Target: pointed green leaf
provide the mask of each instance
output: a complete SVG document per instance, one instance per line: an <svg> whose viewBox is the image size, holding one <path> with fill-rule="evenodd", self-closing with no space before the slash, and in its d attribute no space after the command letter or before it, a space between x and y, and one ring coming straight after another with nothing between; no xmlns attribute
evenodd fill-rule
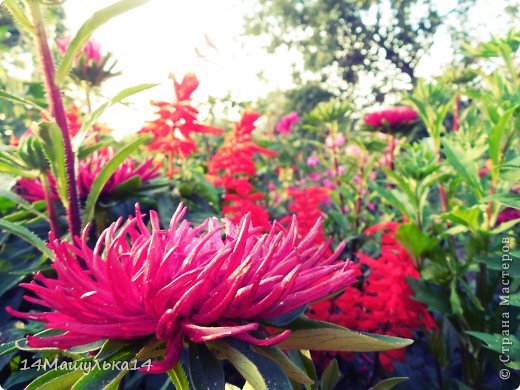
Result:
<svg viewBox="0 0 520 390"><path fill-rule="evenodd" d="M225 377L224 372L220 364L213 354L204 344L198 343L190 343L189 348L189 376L191 385L194 390L200 389L215 390L222 389L225 385Z"/></svg>
<svg viewBox="0 0 520 390"><path fill-rule="evenodd" d="M147 141L148 137L140 137L128 144L122 149L103 167L94 181L87 199L83 217L83 226L89 223L92 219L94 215L95 206L100 195L106 183L114 173L121 163L142 144Z"/></svg>
<svg viewBox="0 0 520 390"><path fill-rule="evenodd" d="M410 378L407 377L396 377L392 378L386 379L378 383L374 386L369 389L371 390L389 390L393 388L399 384L405 382Z"/></svg>
<svg viewBox="0 0 520 390"><path fill-rule="evenodd" d="M84 374L81 370L75 371L56 369L58 370L51 370L39 377L28 385L24 390L69 390L74 383Z"/></svg>
<svg viewBox="0 0 520 390"><path fill-rule="evenodd" d="M477 198L477 199L481 199L485 193L479 179L478 173L475 167L474 162L465 157L468 154L458 146L445 140L443 150L449 163L453 166L457 173L461 175L467 182Z"/></svg>
<svg viewBox="0 0 520 390"><path fill-rule="evenodd" d="M106 102L97 109L83 122L82 126L76 135L73 140L73 148L76 152L80 147L87 134L89 129L95 124L97 120L107 109L116 104L133 95L156 86L158 84L142 84L124 89L114 96L113 98Z"/></svg>
<svg viewBox="0 0 520 390"><path fill-rule="evenodd" d="M439 242L435 239L430 237L426 234L422 233L417 225L413 223L400 225L395 236L399 242L410 255L416 259L420 258L422 255L436 247Z"/></svg>
<svg viewBox="0 0 520 390"><path fill-rule="evenodd" d="M253 346L252 348L254 352L264 356L273 361L277 364L282 368L289 378L302 384L313 384L314 382L304 371L290 360L288 356L283 353L280 349L274 346L266 347Z"/></svg>
<svg viewBox="0 0 520 390"><path fill-rule="evenodd" d="M499 120L491 129L488 140L489 144L489 152L490 158L495 166L499 165L501 161L501 156L502 140L505 130L507 126L511 122L511 118L517 107L513 107L505 112L500 118Z"/></svg>
<svg viewBox="0 0 520 390"><path fill-rule="evenodd" d="M227 343L223 342L216 342L217 351L219 358L228 359L231 363L248 383L252 385L257 390L267 390L267 386L265 381L256 365L241 352Z"/></svg>
<svg viewBox="0 0 520 390"><path fill-rule="evenodd" d="M0 228L8 232L17 236L26 241L39 250L47 257L52 258L53 254L52 252L38 236L22 225L10 222L4 219L0 219Z"/></svg>
<svg viewBox="0 0 520 390"><path fill-rule="evenodd" d="M187 377L185 372L180 361L179 361L177 365L167 373L170 380L177 390L187 390L189 389L189 385Z"/></svg>
<svg viewBox="0 0 520 390"><path fill-rule="evenodd" d="M31 101L11 94L4 91L0 91L0 98L11 101L11 102L23 104L29 108L32 108L37 110L43 113L46 109Z"/></svg>
<svg viewBox="0 0 520 390"><path fill-rule="evenodd" d="M491 201L497 202L507 207L515 208L516 209L520 209L520 194L512 193L499 193L501 194L496 194L489 196L486 197L482 199L482 202L486 202Z"/></svg>
<svg viewBox="0 0 520 390"><path fill-rule="evenodd" d="M337 360L336 359L332 359L327 367L324 371L320 380L321 384L321 390L332 390L340 378L340 372Z"/></svg>
<svg viewBox="0 0 520 390"><path fill-rule="evenodd" d="M34 28L32 24L26 16L24 10L20 6L18 2L14 0L4 0L2 5L10 12L15 22L29 33L34 33Z"/></svg>
<svg viewBox="0 0 520 390"><path fill-rule="evenodd" d="M39 211L30 204L29 202L22 198L18 195L11 191L7 191L2 189L0 189L0 198L5 198L10 200L14 202L20 206L22 208L38 216L43 219L48 221L49 219L47 215Z"/></svg>
<svg viewBox="0 0 520 390"><path fill-rule="evenodd" d="M287 328L293 330L289 337L277 345L280 349L302 349L326 351L363 352L383 351L402 348L408 346L413 343L413 340L388 336L357 332L348 329L337 325L319 321L312 320L305 317L301 317L293 322Z"/></svg>
<svg viewBox="0 0 520 390"><path fill-rule="evenodd" d="M49 161L53 175L56 181L57 191L63 204L68 208L67 178L66 171L64 138L61 130L56 123L50 122L43 122L39 124L38 135L41 139L44 152Z"/></svg>

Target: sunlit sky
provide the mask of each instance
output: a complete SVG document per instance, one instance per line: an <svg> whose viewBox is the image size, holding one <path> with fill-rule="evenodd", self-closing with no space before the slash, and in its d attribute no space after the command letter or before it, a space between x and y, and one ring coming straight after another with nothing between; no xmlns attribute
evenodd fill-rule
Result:
<svg viewBox="0 0 520 390"><path fill-rule="evenodd" d="M132 105L115 107L101 118L120 134L128 134L141 128L145 120L153 118L149 100L172 100L173 88L168 76L172 73L180 77L187 72L195 72L200 79L200 86L194 97L204 101L207 96L224 97L229 93L236 100L253 100L273 90L291 87L291 64L301 61L298 54L282 50L270 55L264 48L266 42L265 38L243 37L243 17L255 5L255 0L192 0L186 1L152 0L146 4L114 19L95 32L94 39L101 43L103 49L112 52L118 63L117 69L123 72L121 76L109 80L103 87L102 94L108 97L127 87L143 83L160 83L158 87L129 99ZM487 38L489 31L500 32L504 28L496 5L497 0L480 0L472 12L472 24L485 26L475 30L475 38ZM106 0L69 0L64 3L66 15L65 23L73 35L89 15L110 3ZM427 77L439 73L447 60L446 51L449 44L448 34L442 29L438 34L430 57L424 61L418 69L419 75ZM438 0L441 12L451 6L450 2ZM262 80L257 76L263 74Z"/></svg>

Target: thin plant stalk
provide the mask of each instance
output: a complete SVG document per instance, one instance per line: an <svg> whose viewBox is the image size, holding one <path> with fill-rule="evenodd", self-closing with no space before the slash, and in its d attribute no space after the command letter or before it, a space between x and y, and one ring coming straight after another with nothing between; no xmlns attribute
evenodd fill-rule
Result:
<svg viewBox="0 0 520 390"><path fill-rule="evenodd" d="M57 216L52 197L52 192L49 180L48 173L42 172L40 179L42 183L44 191L44 194L47 211L49 218L51 231L55 238L60 237L59 230L59 226Z"/></svg>
<svg viewBox="0 0 520 390"><path fill-rule="evenodd" d="M57 124L61 130L64 142L67 185L68 204L67 213L70 232L73 237L80 235L81 227L81 221L77 188L75 173L75 158L71 143L65 111L60 90L55 82L55 67L49 47L42 14L37 0L29 0L28 2L35 31L35 38L37 45L37 51L39 60L41 64L44 77L44 81L49 109Z"/></svg>

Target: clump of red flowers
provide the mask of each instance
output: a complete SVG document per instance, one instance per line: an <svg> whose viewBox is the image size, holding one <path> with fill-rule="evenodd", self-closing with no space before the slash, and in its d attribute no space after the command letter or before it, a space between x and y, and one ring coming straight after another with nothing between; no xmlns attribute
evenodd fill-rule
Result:
<svg viewBox="0 0 520 390"><path fill-rule="evenodd" d="M412 259L394 237L399 224L391 222L375 225L364 232L369 235L381 231L381 255L376 259L358 252L359 262L353 266L360 281L360 285L347 288L344 293L334 300L321 302L312 306L310 316L314 318L331 322L355 330L400 337L411 338L415 330L425 330L436 329L437 325L423 303L418 302L413 299L414 293L407 281L407 277L418 279L420 275L416 268ZM403 361L405 357L405 349L379 352L379 360L384 368L388 371L393 371L393 360ZM352 355L343 355L348 359Z"/></svg>
<svg viewBox="0 0 520 390"><path fill-rule="evenodd" d="M325 187L309 187L301 189L291 188L288 191L288 196L294 200L288 205L288 210L295 214L299 227L300 239L308 233L322 216L322 211L320 207L322 204L330 199L330 189ZM325 235L322 228L318 234L317 240L320 242L325 242ZM281 220L282 223L288 221L287 217Z"/></svg>
<svg viewBox="0 0 520 390"><path fill-rule="evenodd" d="M158 118L146 124L146 126L139 132L153 135L153 141L147 146L150 151L162 153L169 157L169 174L173 174L173 157L184 159L197 150L196 144L191 137L191 133L203 133L217 135L221 134L223 130L219 128L200 123L197 118L199 113L198 110L191 105L190 101L192 93L198 88L199 82L196 76L191 73L187 73L180 84L174 77L173 81L176 98L175 102L152 102L151 104L157 108L156 114Z"/></svg>
<svg viewBox="0 0 520 390"><path fill-rule="evenodd" d="M121 218L104 231L93 248L88 245L89 228L84 229L82 237L76 237L74 243L59 240L51 234L49 246L55 257L52 264L57 276L50 277L37 273L33 282L21 284L36 295L24 297L28 301L50 309L44 313L24 313L7 307L9 313L20 318L44 322L47 328L64 332L47 337L27 336L27 344L36 348L48 347L65 349L107 338L129 340L153 335L165 344L164 358L146 370L150 373L162 373L174 367L179 360L186 341L201 343L231 337L256 345L267 346L279 343L291 334L290 330L269 331L262 324L349 286L355 279L348 263L337 260L343 249L343 242L331 256L323 256L327 244L316 243L316 233L321 222L298 244L297 222L293 220L287 231L275 223L268 234L260 234L261 228L253 226L249 213L236 225L228 220L221 224L215 217L194 228L184 217L186 210L180 204L167 229L161 229L157 213L150 211L151 229L147 227L140 209L136 205L136 215L123 225Z"/></svg>
<svg viewBox="0 0 520 390"><path fill-rule="evenodd" d="M411 108L406 106L396 106L390 108L370 113L365 116L364 121L366 125L372 126L377 128L390 126L391 127L406 124L418 118L417 112Z"/></svg>
<svg viewBox="0 0 520 390"><path fill-rule="evenodd" d="M255 143L252 137L252 133L255 128L255 123L262 114L246 111L239 122L234 125L233 129L226 137L223 144L211 159L208 165L208 174L212 182L217 186L225 187L223 214L236 222L247 213L251 213L253 222L257 226L270 229L269 216L262 203L265 195L254 191L254 187L249 181L251 177L256 175L256 169L254 159L255 153L270 157L276 156L275 152L261 147Z"/></svg>
<svg viewBox="0 0 520 390"><path fill-rule="evenodd" d="M138 180L137 186L142 183L145 183L158 176L158 167L154 167L152 158L140 163L129 157L120 165L106 183L101 192L102 195L108 195L113 194L117 187L128 182L130 180ZM116 153L114 149L110 147L96 151L83 160L79 163L77 179L78 187L78 192L80 199L86 200L96 178L105 165L111 160ZM21 197L28 201L34 202L45 199L45 194L43 186L39 179L34 179L20 178L16 184L16 188ZM49 180L52 192L51 197L53 201L59 201L55 180L53 176L49 174Z"/></svg>

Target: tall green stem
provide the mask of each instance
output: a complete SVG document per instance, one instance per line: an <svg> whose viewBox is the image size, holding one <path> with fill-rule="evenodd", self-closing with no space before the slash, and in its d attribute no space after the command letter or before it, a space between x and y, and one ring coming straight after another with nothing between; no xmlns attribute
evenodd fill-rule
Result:
<svg viewBox="0 0 520 390"><path fill-rule="evenodd" d="M59 226L57 216L53 202L52 195L52 191L49 180L47 172L41 172L40 179L42 183L44 191L44 194L47 211L49 218L51 231L55 238L60 238L59 231Z"/></svg>
<svg viewBox="0 0 520 390"><path fill-rule="evenodd" d="M64 142L65 150L65 158L67 185L68 203L67 213L70 232L73 237L80 235L81 227L81 222L79 204L75 172L75 157L72 148L67 121L62 99L61 92L55 82L55 70L53 61L48 44L44 23L38 0L28 0L28 4L30 9L32 20L34 26L39 60L43 70L45 86L49 108L51 113L61 130Z"/></svg>

